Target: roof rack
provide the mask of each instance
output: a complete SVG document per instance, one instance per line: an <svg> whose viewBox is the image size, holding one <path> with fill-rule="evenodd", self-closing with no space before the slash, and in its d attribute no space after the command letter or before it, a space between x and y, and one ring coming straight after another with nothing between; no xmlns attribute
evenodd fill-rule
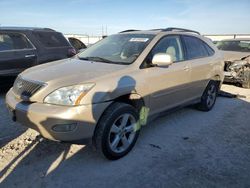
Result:
<svg viewBox="0 0 250 188"><path fill-rule="evenodd" d="M194 33L200 35L200 33L196 31L188 29L174 27L170 27L168 28L153 29L150 29L150 31L159 31L157 30L162 31L172 31L187 32ZM123 33L136 31L140 31L141 30L129 29L127 30L125 30L118 33Z"/></svg>
<svg viewBox="0 0 250 188"><path fill-rule="evenodd" d="M195 33L199 35L200 35L200 33L196 31L182 28L168 27L170 28L161 29L161 31L172 31L187 32Z"/></svg>
<svg viewBox="0 0 250 188"><path fill-rule="evenodd" d="M129 30L125 30L118 33L123 33L136 31L140 31L141 30L130 29Z"/></svg>

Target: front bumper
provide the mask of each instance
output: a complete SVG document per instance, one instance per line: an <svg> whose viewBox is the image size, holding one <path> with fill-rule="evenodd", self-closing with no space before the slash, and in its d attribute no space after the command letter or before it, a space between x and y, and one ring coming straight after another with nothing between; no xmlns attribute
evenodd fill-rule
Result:
<svg viewBox="0 0 250 188"><path fill-rule="evenodd" d="M16 98L11 88L11 90L6 94L6 102L7 106L15 115L16 120L23 125L36 130L44 137L52 140L61 141L73 142L87 139L92 138L97 123L104 110L109 106L111 102L99 103L97 104L85 105L74 107L62 106L39 103L24 102ZM66 125L74 125L74 129L69 131L62 131L54 130L54 126L64 126Z"/></svg>

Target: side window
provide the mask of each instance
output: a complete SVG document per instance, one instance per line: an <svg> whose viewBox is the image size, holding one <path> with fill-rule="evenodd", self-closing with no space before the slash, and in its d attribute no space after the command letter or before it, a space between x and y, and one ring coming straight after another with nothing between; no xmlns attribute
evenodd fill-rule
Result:
<svg viewBox="0 0 250 188"><path fill-rule="evenodd" d="M54 32L34 32L34 35L40 43L44 46L49 48L52 47L60 47L69 46L68 42L67 41L63 36L62 34Z"/></svg>
<svg viewBox="0 0 250 188"><path fill-rule="evenodd" d="M172 58L174 62L176 62L184 60L183 52L182 50L181 41L179 36L167 36L160 40L160 41L153 49L150 54L153 59L153 56L158 53L165 53L169 54Z"/></svg>
<svg viewBox="0 0 250 188"><path fill-rule="evenodd" d="M0 34L0 51L4 51L13 50L14 48L13 44L13 40L11 39L9 35L5 34Z"/></svg>
<svg viewBox="0 0 250 188"><path fill-rule="evenodd" d="M205 46L203 41L195 37L189 36L183 36L183 39L186 47L187 55L187 59L192 59L205 57L209 56L209 54Z"/></svg>
<svg viewBox="0 0 250 188"><path fill-rule="evenodd" d="M2 33L4 34L0 34L0 51L16 50L29 49L33 48L33 46L31 44L24 35L17 33Z"/></svg>
<svg viewBox="0 0 250 188"><path fill-rule="evenodd" d="M208 46L205 42L204 45L207 51L209 56L215 55L214 54L215 52L209 45Z"/></svg>
<svg viewBox="0 0 250 188"><path fill-rule="evenodd" d="M74 48L78 50L86 48L86 45L82 42L79 40L75 38L68 38L69 41Z"/></svg>

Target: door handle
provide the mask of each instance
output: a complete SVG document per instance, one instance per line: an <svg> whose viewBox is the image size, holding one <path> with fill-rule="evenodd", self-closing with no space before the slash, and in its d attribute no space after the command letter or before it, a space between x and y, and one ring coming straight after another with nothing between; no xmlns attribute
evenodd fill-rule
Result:
<svg viewBox="0 0 250 188"><path fill-rule="evenodd" d="M186 71L190 70L189 66L185 66L184 69L184 71Z"/></svg>
<svg viewBox="0 0 250 188"><path fill-rule="evenodd" d="M35 57L35 54L28 54L30 55L25 55L25 58L34 57Z"/></svg>

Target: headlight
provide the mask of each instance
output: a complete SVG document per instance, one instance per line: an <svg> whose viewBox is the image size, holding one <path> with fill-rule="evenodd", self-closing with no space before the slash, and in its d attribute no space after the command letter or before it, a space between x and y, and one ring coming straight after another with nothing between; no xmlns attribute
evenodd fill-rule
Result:
<svg viewBox="0 0 250 188"><path fill-rule="evenodd" d="M90 83L88 84L87 84L71 86L60 88L56 90L47 96L44 100L45 103L61 105L75 106L81 104L81 100L87 93L90 89L94 87L95 84L94 83Z"/></svg>
<svg viewBox="0 0 250 188"><path fill-rule="evenodd" d="M247 61L241 60L237 60L239 61L234 61L232 65L231 64L229 68L240 68L244 66L246 63L247 65Z"/></svg>

